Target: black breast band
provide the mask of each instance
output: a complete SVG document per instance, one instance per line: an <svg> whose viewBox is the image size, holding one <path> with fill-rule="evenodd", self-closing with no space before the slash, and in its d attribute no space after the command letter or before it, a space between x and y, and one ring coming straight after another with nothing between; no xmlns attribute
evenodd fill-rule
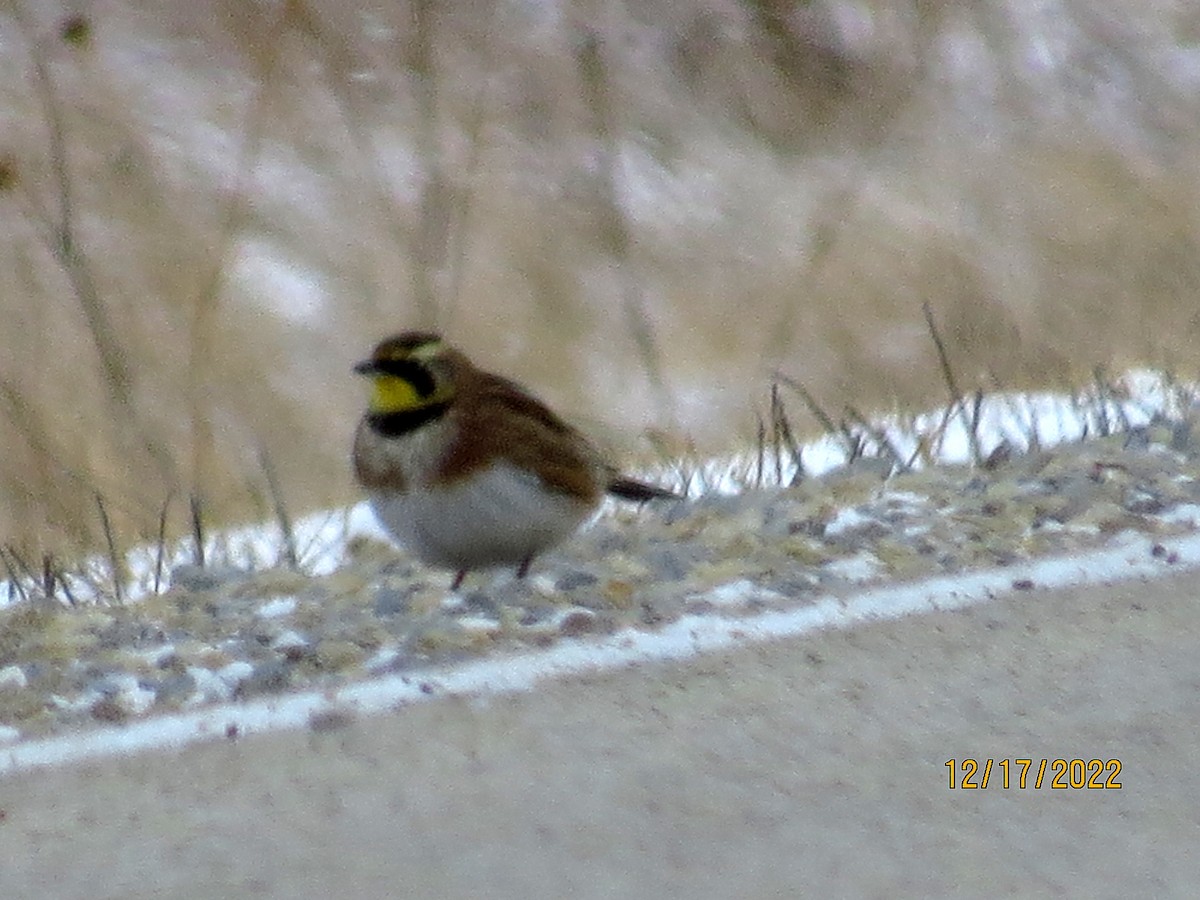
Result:
<svg viewBox="0 0 1200 900"><path fill-rule="evenodd" d="M444 401L404 411L385 413L369 413L367 419L371 428L380 435L387 437L396 437L404 435L440 418L448 411L449 403Z"/></svg>

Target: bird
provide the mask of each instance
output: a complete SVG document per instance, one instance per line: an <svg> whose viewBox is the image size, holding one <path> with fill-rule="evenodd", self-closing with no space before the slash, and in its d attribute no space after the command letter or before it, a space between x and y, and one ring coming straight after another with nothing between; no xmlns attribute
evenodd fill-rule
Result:
<svg viewBox="0 0 1200 900"><path fill-rule="evenodd" d="M407 331L378 342L369 358L355 365L354 372L371 379L369 402L354 434L353 463L356 480L365 491L374 514L394 540L426 564L456 572L450 589L457 592L467 572L480 568L515 565L517 578L525 577L535 556L571 536L595 511L606 494L632 502L681 499L675 492L622 475L584 435L568 424L519 383L477 367L467 356L431 331Z"/></svg>

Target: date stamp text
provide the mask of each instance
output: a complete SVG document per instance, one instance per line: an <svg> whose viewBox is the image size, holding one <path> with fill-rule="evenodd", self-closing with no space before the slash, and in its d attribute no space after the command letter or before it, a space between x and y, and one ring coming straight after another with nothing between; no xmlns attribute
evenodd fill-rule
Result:
<svg viewBox="0 0 1200 900"><path fill-rule="evenodd" d="M984 789L991 787L1023 790L1044 788L1067 790L1121 789L1122 785L1118 779L1123 765L1118 759L1034 759L1030 758L988 759L961 758L946 760L945 765L949 771L949 790Z"/></svg>

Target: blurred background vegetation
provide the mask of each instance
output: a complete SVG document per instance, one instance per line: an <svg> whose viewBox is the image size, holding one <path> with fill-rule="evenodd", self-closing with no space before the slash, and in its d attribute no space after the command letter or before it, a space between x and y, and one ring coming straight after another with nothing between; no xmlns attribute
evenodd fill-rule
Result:
<svg viewBox="0 0 1200 900"><path fill-rule="evenodd" d="M265 515L270 475L294 511L351 500L347 447L363 396L349 369L382 336L405 327L436 327L488 366L524 381L579 423L626 453L688 449L719 453L751 442L775 371L799 381L828 408L913 409L944 401L945 390L921 307L929 302L964 388L1073 387L1094 370L1148 364L1191 376L1200 329L1200 6L1189 0L1013 0L979 3L926 0L640 0L636 4L579 0L316 0L6 1L0 9L0 542L30 555L98 544L97 493L121 535L153 538L167 497L180 524L193 494L219 522Z"/></svg>

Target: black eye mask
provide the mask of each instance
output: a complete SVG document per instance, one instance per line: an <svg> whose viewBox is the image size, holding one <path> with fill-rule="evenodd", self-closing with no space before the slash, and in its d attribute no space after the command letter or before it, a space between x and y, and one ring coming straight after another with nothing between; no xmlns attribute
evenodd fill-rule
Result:
<svg viewBox="0 0 1200 900"><path fill-rule="evenodd" d="M373 362L373 368L376 373L384 374L400 378L409 383L421 398L428 398L434 394L436 387L434 379L427 367L420 363L409 359L384 359Z"/></svg>

